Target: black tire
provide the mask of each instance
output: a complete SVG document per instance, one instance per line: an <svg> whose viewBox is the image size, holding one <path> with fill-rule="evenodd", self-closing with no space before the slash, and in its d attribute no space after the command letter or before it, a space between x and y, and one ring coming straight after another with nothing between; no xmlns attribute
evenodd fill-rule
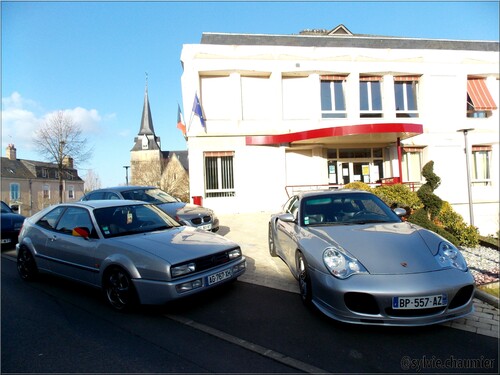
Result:
<svg viewBox="0 0 500 375"><path fill-rule="evenodd" d="M120 267L113 267L106 271L103 280L103 290L104 296L108 304L114 309L118 311L128 311L138 304L137 295L130 277L128 273Z"/></svg>
<svg viewBox="0 0 500 375"><path fill-rule="evenodd" d="M26 281L33 281L37 279L38 275L38 269L33 255L29 249L24 246L22 246L19 250L17 258L17 267L18 273L21 278Z"/></svg>
<svg viewBox="0 0 500 375"><path fill-rule="evenodd" d="M298 279L300 295L302 301L306 306L310 306L312 301L312 293L311 280L307 270L308 268L307 262L304 256L301 252L297 252L296 260L297 264Z"/></svg>
<svg viewBox="0 0 500 375"><path fill-rule="evenodd" d="M269 222L268 238L269 252L272 257L277 257L276 249L275 240L272 228L272 224L270 223Z"/></svg>

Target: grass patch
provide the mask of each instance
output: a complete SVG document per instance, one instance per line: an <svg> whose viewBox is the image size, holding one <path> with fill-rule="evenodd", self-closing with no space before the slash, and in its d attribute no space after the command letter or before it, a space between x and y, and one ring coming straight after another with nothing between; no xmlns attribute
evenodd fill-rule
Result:
<svg viewBox="0 0 500 375"><path fill-rule="evenodd" d="M479 236L479 240L481 245L490 247L495 249L499 249L499 240L500 239L489 236L487 237L483 236Z"/></svg>
<svg viewBox="0 0 500 375"><path fill-rule="evenodd" d="M500 298L500 294L499 283L497 282L495 283L486 285L478 286L478 289L492 295L497 298Z"/></svg>

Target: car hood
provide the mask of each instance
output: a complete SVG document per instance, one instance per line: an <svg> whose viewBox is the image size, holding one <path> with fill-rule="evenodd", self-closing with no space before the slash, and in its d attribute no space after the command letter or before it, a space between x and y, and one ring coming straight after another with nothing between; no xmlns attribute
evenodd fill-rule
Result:
<svg viewBox="0 0 500 375"><path fill-rule="evenodd" d="M435 258L439 243L443 241L441 237L427 230L412 224L404 222L398 223L373 224L323 227L310 227L309 231L317 236L330 243L337 243L362 263L370 274L403 274L435 271L441 269Z"/></svg>
<svg viewBox="0 0 500 375"><path fill-rule="evenodd" d="M175 264L238 247L237 244L219 235L209 232L185 226L156 232L148 232L141 234L113 238L114 241L123 246L131 246L154 255L166 261L171 264Z"/></svg>
<svg viewBox="0 0 500 375"><path fill-rule="evenodd" d="M180 217L184 216L191 217L208 214L209 210L203 207L182 202L173 202L171 203L163 203L158 205L158 207L174 218L176 215Z"/></svg>

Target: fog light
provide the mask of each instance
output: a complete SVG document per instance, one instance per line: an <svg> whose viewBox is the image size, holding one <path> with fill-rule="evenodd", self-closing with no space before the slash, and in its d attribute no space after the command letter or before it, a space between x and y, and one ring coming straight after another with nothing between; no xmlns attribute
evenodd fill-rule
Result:
<svg viewBox="0 0 500 375"><path fill-rule="evenodd" d="M236 273L241 271L245 269L246 267L246 260L245 262L238 264L234 266L233 265L232 271L233 269L233 273Z"/></svg>
<svg viewBox="0 0 500 375"><path fill-rule="evenodd" d="M200 288L202 285L202 280L200 279L196 279L196 280L188 282L183 283L176 286L176 289L178 293L181 293L189 291L195 289Z"/></svg>

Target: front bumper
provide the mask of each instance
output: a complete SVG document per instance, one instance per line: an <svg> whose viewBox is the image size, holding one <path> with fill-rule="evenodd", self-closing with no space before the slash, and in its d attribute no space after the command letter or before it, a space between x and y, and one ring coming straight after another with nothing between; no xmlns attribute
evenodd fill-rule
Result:
<svg viewBox="0 0 500 375"><path fill-rule="evenodd" d="M164 304L170 301L189 296L234 280L243 274L246 270L246 258L243 256L235 261L189 276L177 279L173 281L160 281L141 279L133 279L133 283L138 295L141 304L146 304L157 305ZM232 276L210 285L208 281L209 277L229 269L232 271ZM179 291L180 285L189 285L191 284L197 286L190 290Z"/></svg>
<svg viewBox="0 0 500 375"><path fill-rule="evenodd" d="M350 323L381 325L410 326L417 326L435 324L462 317L473 312L474 280L470 272L463 272L456 269L446 269L433 272L398 275L354 275L344 280L337 279L331 275L314 269L309 269L313 291L313 302L318 309L328 316L337 320ZM446 294L448 302L446 306L435 308L405 310L393 309L393 297L420 297Z"/></svg>

